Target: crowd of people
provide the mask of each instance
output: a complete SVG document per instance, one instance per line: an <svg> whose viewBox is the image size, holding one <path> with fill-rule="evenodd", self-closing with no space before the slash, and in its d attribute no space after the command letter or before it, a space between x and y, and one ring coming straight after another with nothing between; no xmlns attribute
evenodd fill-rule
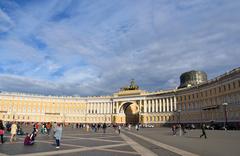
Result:
<svg viewBox="0 0 240 156"><path fill-rule="evenodd" d="M36 137L37 137L40 132L41 135L52 136L53 136L55 140L57 149L60 148L60 143L62 136L63 126L67 126L65 124L59 123L54 122L54 123L49 122L45 123L32 123L32 130L27 130L30 132L24 132L22 127L23 123L12 122L8 122L4 123L1 119L0 122L0 133L1 141L2 145L5 141L7 141L6 137L3 136L7 133L11 134L10 135L10 140L9 138L10 143L12 143L16 142L17 135L25 135L24 144L25 145L34 145ZM90 132L88 131L96 132L102 131L105 135L107 127L112 127L114 128L116 133L120 134L121 132L122 127L124 127L129 130L132 130L132 124L115 124L97 123L99 124L93 123L95 124L67 124L72 128L81 128L86 130L86 132ZM177 132L181 136L187 134L186 129L184 124L173 124L172 127L172 135L176 136ZM206 127L204 123L201 126L202 135L201 133L200 138L204 136L205 140L207 138L206 131L205 132ZM136 131L139 131L140 127L138 123L134 125ZM29 122L28 125L29 127Z"/></svg>
<svg viewBox="0 0 240 156"><path fill-rule="evenodd" d="M6 133L10 134L10 139L8 140L12 143L16 142L17 138L17 135L25 135L24 144L25 145L34 145L35 141L35 140L39 134L49 136L53 136L55 139L56 144L56 148L60 148L60 143L62 136L62 132L63 126L67 126L75 129L79 128L86 129L87 132L89 132L91 128L92 133L93 132L101 132L101 128L102 129L102 133L106 133L107 126L108 127L112 126L117 128L120 135L121 125L112 125L104 123L100 123L96 124L97 123L91 124L77 124L79 123L64 125L66 124L58 123L54 122L54 123L49 122L45 123L26 123L8 122L4 123L1 119L0 122L0 132L1 142L2 144L7 141L7 137L3 137ZM29 130L29 127L24 133L23 128L24 124L28 128L31 124L33 128Z"/></svg>
<svg viewBox="0 0 240 156"><path fill-rule="evenodd" d="M23 125L24 127L24 123L10 122L8 122L4 123L1 119L0 122L0 132L1 142L2 144L7 141L7 137L5 137L6 133L9 133L10 135L10 140L9 138L10 143L12 143L16 142L17 138L17 135L25 135L24 141L24 145L34 145L36 137L40 133L43 135L47 135L49 136L51 135L51 131L53 128L53 137L55 138L56 142L56 148L59 148L60 146L60 142L62 134L62 124L58 123L49 123L51 122L40 124L41 123L34 123L32 124L33 128L25 131L30 131L25 133L22 128ZM29 126L29 123L26 123L26 126ZM41 128L40 127L41 124Z"/></svg>

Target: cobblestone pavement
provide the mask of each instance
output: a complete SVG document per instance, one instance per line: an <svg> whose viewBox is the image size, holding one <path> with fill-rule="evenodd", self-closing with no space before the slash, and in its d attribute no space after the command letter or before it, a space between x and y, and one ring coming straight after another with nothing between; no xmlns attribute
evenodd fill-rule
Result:
<svg viewBox="0 0 240 156"><path fill-rule="evenodd" d="M53 137L39 134L36 139L36 143L32 146L24 146L23 144L24 136L17 136L17 140L14 144L9 142L9 135L7 135L7 140L4 144L0 144L0 155L27 155L31 156L46 155L56 155L60 156L67 155L73 156L77 155L86 156L137 156L141 155L146 156L177 156L181 155L186 156L199 156L197 155L210 156L214 155L223 156L227 155L230 156L238 156L240 152L239 143L240 145L240 131L207 131L208 139L199 138L201 131L199 130L188 131L187 135L181 136L172 136L170 128L152 128L140 129L140 131L123 129L120 135L111 128L108 128L106 133L104 135L101 130L96 133L94 132L87 132L83 129L64 128L62 137L60 150L55 148L55 142Z"/></svg>

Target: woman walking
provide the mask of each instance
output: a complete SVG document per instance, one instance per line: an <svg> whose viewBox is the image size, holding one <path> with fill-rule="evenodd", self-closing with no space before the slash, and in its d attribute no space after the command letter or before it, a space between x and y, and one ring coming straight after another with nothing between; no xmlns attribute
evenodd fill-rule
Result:
<svg viewBox="0 0 240 156"><path fill-rule="evenodd" d="M5 134L3 123L1 119L0 121L0 131L1 141L2 145L4 142L3 138L4 132Z"/></svg>
<svg viewBox="0 0 240 156"><path fill-rule="evenodd" d="M62 135L62 127L60 123L58 123L56 129L55 130L55 134L54 134L56 141L57 146L56 147L57 149L60 148L60 142Z"/></svg>
<svg viewBox="0 0 240 156"><path fill-rule="evenodd" d="M11 136L10 141L12 144L13 140L16 140L17 126L15 122L13 122L11 126Z"/></svg>

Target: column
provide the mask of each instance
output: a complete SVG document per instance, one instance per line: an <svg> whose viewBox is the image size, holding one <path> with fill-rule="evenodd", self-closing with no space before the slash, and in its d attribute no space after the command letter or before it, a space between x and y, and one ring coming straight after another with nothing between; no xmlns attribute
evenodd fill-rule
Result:
<svg viewBox="0 0 240 156"><path fill-rule="evenodd" d="M107 113L106 112L106 104L108 103L104 102L103 103L103 114Z"/></svg>
<svg viewBox="0 0 240 156"><path fill-rule="evenodd" d="M167 111L165 109L165 98L163 98L163 112Z"/></svg>
<svg viewBox="0 0 240 156"><path fill-rule="evenodd" d="M139 103L139 113L143 113L141 112L142 110L141 111L142 105L142 100L140 100Z"/></svg>
<svg viewBox="0 0 240 156"><path fill-rule="evenodd" d="M174 111L178 110L177 109L177 103L176 105L177 102L176 97L175 95L173 100L175 101L173 101L174 105Z"/></svg>
<svg viewBox="0 0 240 156"><path fill-rule="evenodd" d="M172 113L173 109L173 99L174 98L170 97L170 110Z"/></svg>
<svg viewBox="0 0 240 156"><path fill-rule="evenodd" d="M156 110L155 108L156 112L159 112L158 107L159 109L159 104L158 99L155 99L155 106Z"/></svg>
<svg viewBox="0 0 240 156"><path fill-rule="evenodd" d="M144 101L144 113L148 112L147 111L147 103L145 99Z"/></svg>
<svg viewBox="0 0 240 156"><path fill-rule="evenodd" d="M152 106L152 112L155 112L155 100L153 99L151 100Z"/></svg>
<svg viewBox="0 0 240 156"><path fill-rule="evenodd" d="M106 103L104 102L102 103L103 107L103 112L101 113L105 114L106 108L105 110Z"/></svg>
<svg viewBox="0 0 240 156"><path fill-rule="evenodd" d="M118 114L119 113L118 108L119 106L117 105L119 105L117 101L116 104L116 113Z"/></svg>
<svg viewBox="0 0 240 156"><path fill-rule="evenodd" d="M166 100L167 110L165 111L169 112L169 98L166 98Z"/></svg>
<svg viewBox="0 0 240 156"><path fill-rule="evenodd" d="M158 111L162 112L162 99L159 99L160 106L160 110Z"/></svg>
<svg viewBox="0 0 240 156"><path fill-rule="evenodd" d="M102 115L103 111L103 103L101 101L100 106L100 112Z"/></svg>
<svg viewBox="0 0 240 156"><path fill-rule="evenodd" d="M151 105L150 100L147 100L148 108L148 112L151 112Z"/></svg>
<svg viewBox="0 0 240 156"><path fill-rule="evenodd" d="M90 115L92 112L92 103L89 103L90 107Z"/></svg>
<svg viewBox="0 0 240 156"><path fill-rule="evenodd" d="M97 105L97 103L94 103L94 113L96 113Z"/></svg>
<svg viewBox="0 0 240 156"><path fill-rule="evenodd" d="M89 103L87 103L87 113L89 113L90 107L89 108ZM64 111L65 110L61 111L64 112Z"/></svg>
<svg viewBox="0 0 240 156"><path fill-rule="evenodd" d="M90 111L91 114L92 112L92 103L89 103Z"/></svg>
<svg viewBox="0 0 240 156"><path fill-rule="evenodd" d="M108 101L107 104L107 109L106 113L109 114L109 107L110 103Z"/></svg>

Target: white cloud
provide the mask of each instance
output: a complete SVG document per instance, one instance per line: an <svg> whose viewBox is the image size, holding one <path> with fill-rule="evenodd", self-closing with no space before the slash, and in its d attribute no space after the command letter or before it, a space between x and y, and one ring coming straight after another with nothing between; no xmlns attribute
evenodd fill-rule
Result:
<svg viewBox="0 0 240 156"><path fill-rule="evenodd" d="M141 87L146 90L156 90L166 88L175 88L178 84L180 74L188 70L197 69L206 71L210 73L210 78L238 66L240 31L239 2L215 1L190 0L188 1L99 1L94 3L87 1L83 2L69 1L60 2L56 1L46 2L39 4L31 3L24 6L19 5L11 14L14 18L4 11L4 20L14 24L8 34L0 39L0 50L4 71L0 78L4 83L0 89L7 90L31 91L46 94L91 95L110 94L126 84L134 77ZM11 64L12 59L21 63ZM15 69L17 65L20 69Z"/></svg>

